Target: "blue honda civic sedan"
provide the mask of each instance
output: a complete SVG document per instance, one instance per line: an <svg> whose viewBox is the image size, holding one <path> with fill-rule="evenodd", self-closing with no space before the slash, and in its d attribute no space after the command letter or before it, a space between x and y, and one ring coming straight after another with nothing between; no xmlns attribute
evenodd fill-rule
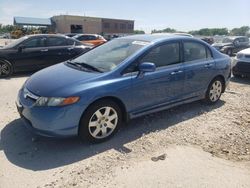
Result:
<svg viewBox="0 0 250 188"><path fill-rule="evenodd" d="M20 90L18 96L16 104L19 112L26 125L35 132L41 135L55 137L60 137L78 135L81 139L97 142L101 142L113 136L123 122L127 120L182 104L203 99L211 104L215 103L219 100L221 95L225 90L231 75L230 58L211 47L203 41L189 37L177 35L135 35L122 38L115 39L92 50L72 60L55 65L42 70L32 75L25 83Z"/></svg>

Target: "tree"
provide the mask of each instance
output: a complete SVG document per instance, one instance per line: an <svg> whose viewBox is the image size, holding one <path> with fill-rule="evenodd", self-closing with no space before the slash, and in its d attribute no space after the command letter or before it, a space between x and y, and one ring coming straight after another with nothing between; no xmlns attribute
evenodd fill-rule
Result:
<svg viewBox="0 0 250 188"><path fill-rule="evenodd" d="M230 35L239 36L245 36L249 34L250 28L249 26L243 26L239 28L234 28L230 31Z"/></svg>
<svg viewBox="0 0 250 188"><path fill-rule="evenodd" d="M157 30L155 29L150 32L152 33L173 33L177 32L175 29L171 28L166 28L162 30Z"/></svg>
<svg viewBox="0 0 250 188"><path fill-rule="evenodd" d="M146 33L142 30L134 30L134 34L144 34Z"/></svg>
<svg viewBox="0 0 250 188"><path fill-rule="evenodd" d="M202 29L195 31L190 31L189 33L193 35L209 36L220 35L228 35L228 33L229 33L227 28L202 28Z"/></svg>

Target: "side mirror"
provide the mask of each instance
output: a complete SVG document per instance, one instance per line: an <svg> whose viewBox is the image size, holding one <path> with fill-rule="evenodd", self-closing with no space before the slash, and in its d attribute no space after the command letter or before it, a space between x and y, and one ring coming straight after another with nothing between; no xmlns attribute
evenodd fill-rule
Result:
<svg viewBox="0 0 250 188"><path fill-rule="evenodd" d="M137 77L138 78L142 78L144 75L144 73L149 72L154 72L156 69L156 67L154 63L146 62L144 62L140 64L139 65L138 67L139 73Z"/></svg>
<svg viewBox="0 0 250 188"><path fill-rule="evenodd" d="M18 48L18 52L23 52L21 51L26 48L25 47L24 45L20 45Z"/></svg>
<svg viewBox="0 0 250 188"><path fill-rule="evenodd" d="M156 67L154 63L148 62L144 62L140 64L139 63L139 68L138 66L139 72L143 73L148 72L154 72L156 69Z"/></svg>

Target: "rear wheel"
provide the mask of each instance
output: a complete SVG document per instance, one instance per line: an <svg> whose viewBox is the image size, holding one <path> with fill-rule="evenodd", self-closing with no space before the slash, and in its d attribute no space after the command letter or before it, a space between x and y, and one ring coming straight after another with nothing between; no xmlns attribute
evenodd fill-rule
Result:
<svg viewBox="0 0 250 188"><path fill-rule="evenodd" d="M101 142L106 140L113 136L117 131L119 128L121 124L122 118L121 110L118 105L114 102L110 100L103 100L95 103L90 106L85 113L82 118L80 122L79 133L79 135L81 139L93 142Z"/></svg>
<svg viewBox="0 0 250 188"><path fill-rule="evenodd" d="M0 60L0 78L2 78L7 77L11 75L13 71L13 68L11 63L5 60Z"/></svg>
<svg viewBox="0 0 250 188"><path fill-rule="evenodd" d="M217 102L220 98L223 90L224 84L223 86L224 82L219 78L214 79L211 83L210 83L206 93L206 100L209 104L213 104Z"/></svg>

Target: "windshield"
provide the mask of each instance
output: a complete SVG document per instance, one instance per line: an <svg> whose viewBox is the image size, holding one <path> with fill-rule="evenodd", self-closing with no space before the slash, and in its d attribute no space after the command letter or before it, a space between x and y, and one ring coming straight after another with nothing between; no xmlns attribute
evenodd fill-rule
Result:
<svg viewBox="0 0 250 188"><path fill-rule="evenodd" d="M118 66L121 62L133 54L144 46L149 44L149 42L141 41L137 41L130 39L115 39L102 45L84 54L73 60L72 61L72 62L83 63L90 65L104 72L107 72L112 70Z"/></svg>
<svg viewBox="0 0 250 188"><path fill-rule="evenodd" d="M233 39L228 38L224 38L222 41L222 43L232 43L233 41Z"/></svg>
<svg viewBox="0 0 250 188"><path fill-rule="evenodd" d="M9 44L3 47L4 48L12 48L19 44L28 38L29 37L25 36L23 37L22 37L18 39L13 41Z"/></svg>

